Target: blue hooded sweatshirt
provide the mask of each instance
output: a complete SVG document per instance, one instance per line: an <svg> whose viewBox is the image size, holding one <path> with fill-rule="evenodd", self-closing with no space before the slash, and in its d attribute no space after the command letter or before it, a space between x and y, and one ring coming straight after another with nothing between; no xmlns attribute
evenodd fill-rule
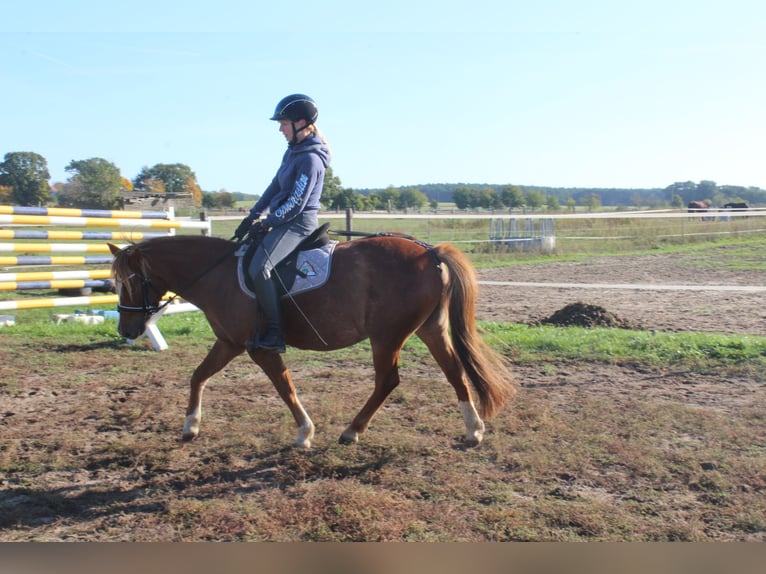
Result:
<svg viewBox="0 0 766 574"><path fill-rule="evenodd" d="M268 208L269 213L263 222L265 227L275 227L288 223L304 210L319 210L326 168L330 162L329 150L316 135L310 135L296 145L289 145L276 175L249 213L256 219Z"/></svg>

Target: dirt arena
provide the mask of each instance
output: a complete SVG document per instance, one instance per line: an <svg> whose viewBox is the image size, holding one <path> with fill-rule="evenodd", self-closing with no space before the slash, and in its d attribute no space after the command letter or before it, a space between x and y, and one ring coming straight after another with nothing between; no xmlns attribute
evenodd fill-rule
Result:
<svg viewBox="0 0 766 574"><path fill-rule="evenodd" d="M452 392L433 362L404 360L402 382L358 447L338 447L335 439L372 390L370 363L327 358L324 362L290 362L298 390L319 428L314 449L305 454L289 449L295 430L271 384L242 357L213 379L205 399L206 416L200 438L191 444L179 442L189 375L204 353L201 340L193 349L177 345L161 354L108 341L82 346L61 344L53 338L41 343L8 338L4 346L0 420L0 460L7 472L0 474L0 541L399 540L716 540L763 541L763 475L756 451L763 444L762 413L766 398L766 380L746 367L712 372L631 364L552 362L513 366L519 392L512 405L491 421L485 445L469 454L459 448L461 424ZM485 282L694 286L766 286L766 271L726 270L727 251L706 254L705 264L688 254L606 258L478 271L481 287L476 318L523 323L541 322L572 303L600 307L627 325L661 331L701 331L765 335L763 293L718 290L600 288L492 285ZM604 450L571 460L572 449L590 444L583 436L605 441ZM630 435L621 430L641 420L649 420L653 432ZM456 478L482 487L461 489L447 488ZM444 520L444 516L472 516L471 520Z"/></svg>
<svg viewBox="0 0 766 574"><path fill-rule="evenodd" d="M479 319L527 323L542 320L569 304L577 302L600 306L636 328L676 332L681 331L698 331L766 335L766 309L763 304L766 292L760 292L675 289L670 286L766 286L766 271L718 269L706 267L702 271L688 255L663 255L599 258L581 262L566 262L541 265L522 265L509 268L478 270L480 281L536 283L643 285L665 286L669 289L573 288L526 286L482 285L477 315ZM725 249L717 256L725 259Z"/></svg>

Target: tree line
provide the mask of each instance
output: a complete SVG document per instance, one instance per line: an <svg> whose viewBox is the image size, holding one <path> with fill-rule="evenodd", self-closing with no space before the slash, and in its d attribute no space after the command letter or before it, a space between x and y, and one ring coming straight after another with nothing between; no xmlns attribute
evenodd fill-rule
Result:
<svg viewBox="0 0 766 574"><path fill-rule="evenodd" d="M345 187L329 166L325 175L322 206L330 210L352 209L359 211L383 210L396 211L435 209L441 204L449 203L462 210L485 209L489 210L520 209L555 211L566 209L573 212L578 204L592 211L603 205L622 207L671 207L682 208L691 201L708 201L712 206L734 201L757 205L766 205L766 191L760 188L717 184L707 180L696 183L690 181L673 183L665 188L638 189L558 188L537 186L478 184L431 184L356 190ZM67 181L49 185L50 176L45 158L35 152L8 152L0 164L0 203L12 203L18 205L43 205L55 201L59 206L99 209L118 209L122 207L124 194L129 192L191 194L196 206L208 208L233 208L238 201L257 199L258 195L201 191L194 171L185 164L158 164L144 168L131 180L122 176L116 165L102 158L71 161L65 168L71 175Z"/></svg>
<svg viewBox="0 0 766 574"><path fill-rule="evenodd" d="M34 152L8 152L0 166L0 202L28 206L49 204L54 198L58 206L99 209L118 209L122 207L124 194L128 192L163 193L187 193L192 195L197 205L202 204L202 191L198 185L195 173L185 164L157 164L151 167L145 167L131 180L123 177L116 165L102 158L93 158L82 160L72 160L64 169L71 174L67 182L57 182L52 187L49 183L50 175L45 158Z"/></svg>
<svg viewBox="0 0 766 574"><path fill-rule="evenodd" d="M343 187L328 168L322 200L324 206L331 209L380 210L419 210L427 207L433 209L444 203L454 204L455 208L462 210L510 210L517 209L535 211L541 210L556 212L563 210L574 212L579 205L592 212L603 206L649 208L673 207L684 208L691 200L706 200L712 205L722 205L728 202L745 202L752 206L766 204L766 189L729 185L718 185L714 182L706 180L696 183L690 181L674 183L664 188L629 189L611 188L558 188L537 186L476 184L432 184L357 190Z"/></svg>

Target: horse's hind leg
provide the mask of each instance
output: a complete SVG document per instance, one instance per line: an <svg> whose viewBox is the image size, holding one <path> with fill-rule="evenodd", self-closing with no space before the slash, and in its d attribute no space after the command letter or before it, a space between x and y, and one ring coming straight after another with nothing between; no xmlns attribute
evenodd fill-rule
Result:
<svg viewBox="0 0 766 574"><path fill-rule="evenodd" d="M366 403L340 437L339 442L343 444L351 444L357 442L360 434L366 431L372 419L380 408L385 400L398 385L400 381L398 369L399 352L403 343L396 345L381 345L372 340L373 361L375 370L375 389Z"/></svg>
<svg viewBox="0 0 766 574"><path fill-rule="evenodd" d="M290 410L298 427L298 433L295 444L300 447L309 448L315 432L315 426L302 405L297 396L289 371L284 363L281 354L267 351L250 351L251 358L260 366L271 381L279 394Z"/></svg>
<svg viewBox="0 0 766 574"><path fill-rule="evenodd" d="M476 446L482 442L485 426L478 413L471 398L470 390L465 378L463 369L451 343L446 325L446 318L436 312L415 334L424 342L456 393L460 410L463 417L466 428L465 442L467 446Z"/></svg>
<svg viewBox="0 0 766 574"><path fill-rule="evenodd" d="M190 393L182 439L188 441L198 437L202 413L202 397L205 386L209 378L221 370L234 358L245 350L240 346L235 346L221 340L217 339L205 358L195 370L190 381Z"/></svg>

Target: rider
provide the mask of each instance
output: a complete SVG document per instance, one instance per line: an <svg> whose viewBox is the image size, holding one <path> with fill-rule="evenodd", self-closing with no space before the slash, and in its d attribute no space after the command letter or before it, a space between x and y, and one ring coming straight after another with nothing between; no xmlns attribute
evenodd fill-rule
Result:
<svg viewBox="0 0 766 574"><path fill-rule="evenodd" d="M275 177L235 231L235 237L240 240L248 233L266 232L252 259L248 271L253 280L254 291L266 319L266 332L261 336L257 335L246 343L251 350L261 349L282 353L285 349L277 287L271 277L273 268L289 255L300 242L318 227L318 213L326 169L332 156L327 142L315 124L318 114L318 109L313 99L303 94L292 94L282 99L277 105L271 120L279 122L279 129L289 143ZM263 219L259 218L268 208L268 215Z"/></svg>

